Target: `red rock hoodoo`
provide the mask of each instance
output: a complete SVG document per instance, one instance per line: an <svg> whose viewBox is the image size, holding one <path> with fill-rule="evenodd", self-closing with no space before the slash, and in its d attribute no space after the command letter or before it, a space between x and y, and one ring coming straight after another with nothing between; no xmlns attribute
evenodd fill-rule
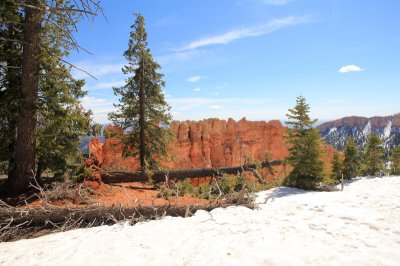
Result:
<svg viewBox="0 0 400 266"><path fill-rule="evenodd" d="M265 161L267 152L270 160L283 160L288 154L288 149L286 145L284 136L287 136L287 128L282 126L279 121L273 120L268 122L262 121L248 121L244 118L237 122L232 119L225 120L213 119L207 119L200 121L175 121L171 124L172 130L175 136L175 140L170 145L170 160L162 164L168 169L206 168L211 167L231 166L243 164L252 160ZM102 168L108 170L135 170L139 169L139 163L138 159L130 157L123 157L123 146L118 137L122 133L121 129L115 127L109 126L108 131L113 133L106 138L104 145L96 138L91 139L89 145L89 152L99 163ZM326 173L330 173L330 165L335 149L329 145L323 145L324 154L322 158L325 164Z"/></svg>
<svg viewBox="0 0 400 266"><path fill-rule="evenodd" d="M269 153L269 159L283 160L288 153L283 136L286 136L286 128L282 126L279 121L273 120L269 122L261 121L248 121L244 118L237 122L232 119L225 120L213 119L208 119L200 121L186 121L180 122L174 121L171 126L176 138L171 145L171 160L165 163L166 167L171 169L192 168L217 167L233 165L239 165L250 159L255 159L261 161L266 160L266 153ZM123 158L122 153L122 145L118 138L108 137L103 145L97 138L92 138L89 144L89 151L91 155L96 157L103 169L137 170L139 166L138 161L133 158Z"/></svg>

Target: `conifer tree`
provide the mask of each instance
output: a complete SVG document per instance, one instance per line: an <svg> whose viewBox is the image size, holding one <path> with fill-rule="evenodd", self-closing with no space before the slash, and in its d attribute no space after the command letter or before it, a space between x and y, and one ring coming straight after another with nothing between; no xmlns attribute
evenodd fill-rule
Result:
<svg viewBox="0 0 400 266"><path fill-rule="evenodd" d="M359 173L360 169L360 156L358 148L356 145L355 140L353 137L349 137L346 142L345 148L344 151L344 155L345 157L343 163L343 170L342 168L343 174L345 179L348 179L356 177Z"/></svg>
<svg viewBox="0 0 400 266"><path fill-rule="evenodd" d="M390 152L391 153L389 157L390 163L391 161L390 168L390 174L395 175L400 175L400 146L395 146L397 147L392 148Z"/></svg>
<svg viewBox="0 0 400 266"><path fill-rule="evenodd" d="M2 1L0 4L0 86L0 173L8 173L14 160L14 152L16 137L16 125L18 110L20 86L21 86L21 70L22 46L19 42L3 41L6 40L21 40L23 35L22 26L23 17L17 6L7 1Z"/></svg>
<svg viewBox="0 0 400 266"><path fill-rule="evenodd" d="M81 98L85 96L87 92L83 91L84 80L75 80L71 74L71 67L63 63L63 58L69 54L69 51L62 48L66 46L61 40L54 42L46 36L53 36L59 27L53 24L48 23L44 24L40 58L41 71L46 74L40 76L38 106L38 116L37 135L36 176L39 178L44 171L49 170L58 178L66 174L73 177L81 170L82 154L77 147L79 144L79 137L90 134L98 134L100 126L91 120L91 111L85 111L80 102ZM62 23L61 21L55 24Z"/></svg>
<svg viewBox="0 0 400 266"><path fill-rule="evenodd" d="M290 121L285 123L289 124L287 142L290 154L287 158L287 162L291 165L293 169L285 181L285 185L306 189L315 189L320 181L322 181L323 169L323 163L321 160L321 141L319 131L311 126L318 120L316 119L312 120L309 116L310 108L304 97L299 96L296 101L296 105L293 109L289 109L289 113L287 115Z"/></svg>
<svg viewBox="0 0 400 266"><path fill-rule="evenodd" d="M332 163L332 172L331 177L335 180L336 180L340 181L342 177L342 162L340 159L339 153L337 152L336 151L333 155L333 159L331 165Z"/></svg>
<svg viewBox="0 0 400 266"><path fill-rule="evenodd" d="M5 78L1 80L2 86L2 93L8 97L0 98L7 102L6 112L0 114L0 136L10 148L4 151L0 155L8 154L8 179L0 189L0 194L18 194L24 192L28 188L33 175L37 175L36 171L38 166L39 174L43 170L63 167L61 162L72 162L78 153L77 146L78 136L87 131L90 112L85 112L79 104L79 100L84 94L82 90L83 82L73 80L69 72L70 68L64 58L71 50L79 47L72 35L75 30L77 21L82 18L82 14L95 15L92 11L93 6L99 7L99 3L90 0L68 1L45 1L31 0L29 1L2 1L0 5L2 11L1 30L3 43L0 47L2 71ZM3 21L3 14L12 14L7 16ZM7 35L13 32L18 33L13 36ZM4 156L0 156L0 160L4 160ZM58 160L50 160L51 156ZM61 140L68 135L67 139Z"/></svg>
<svg viewBox="0 0 400 266"><path fill-rule="evenodd" d="M148 45L144 19L140 14L136 14L136 20L132 26L128 45L128 49L123 53L128 63L122 70L124 74L129 75L124 86L119 88L114 88L115 95L120 95L119 103L114 105L119 111L110 114L109 117L115 124L121 127L127 132L123 138L125 156L139 156L141 169L146 170L156 169L159 165L159 159L167 155L167 145L171 137L169 126L171 119L169 112L170 108L166 102L163 94L161 90L165 83L162 79L163 75L159 73L160 65L153 58Z"/></svg>
<svg viewBox="0 0 400 266"><path fill-rule="evenodd" d="M363 174L372 176L381 174L379 173L384 170L384 160L383 162L384 154L384 150L382 146L382 142L379 137L375 134L373 134L375 133L371 134L368 140L365 152L363 158Z"/></svg>

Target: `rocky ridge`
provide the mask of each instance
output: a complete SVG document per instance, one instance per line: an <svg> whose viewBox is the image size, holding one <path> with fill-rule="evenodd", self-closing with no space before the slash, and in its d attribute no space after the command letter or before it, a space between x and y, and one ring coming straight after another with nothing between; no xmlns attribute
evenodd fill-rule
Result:
<svg viewBox="0 0 400 266"><path fill-rule="evenodd" d="M317 127L320 131L322 139L328 144L332 145L337 149L343 151L347 137L354 137L358 146L363 150L366 145L369 136L373 133L377 134L380 138L386 151L390 150L391 148L400 144L400 114L389 116L377 116L369 118L354 116L347 117L322 124Z"/></svg>

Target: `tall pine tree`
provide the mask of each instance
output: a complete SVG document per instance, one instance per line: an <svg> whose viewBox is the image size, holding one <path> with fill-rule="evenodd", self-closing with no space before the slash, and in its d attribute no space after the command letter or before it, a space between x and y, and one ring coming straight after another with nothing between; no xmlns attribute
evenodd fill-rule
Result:
<svg viewBox="0 0 400 266"><path fill-rule="evenodd" d="M344 153L345 158L344 158L342 170L345 179L348 179L356 177L359 173L360 169L360 157L359 150L357 146L353 137L349 137L346 142Z"/></svg>
<svg viewBox="0 0 400 266"><path fill-rule="evenodd" d="M322 181L323 173L323 163L321 160L321 141L319 131L313 128L313 124L317 121L316 119L312 120L309 116L310 108L304 97L299 96L296 101L296 105L293 109L289 109L287 116L290 122L286 122L289 126L288 131L287 142L290 154L287 158L287 162L291 165L293 169L285 181L285 185L306 189L313 189L317 188L319 182Z"/></svg>
<svg viewBox="0 0 400 266"><path fill-rule="evenodd" d="M363 164L362 171L364 175L369 175L373 176L381 174L379 173L384 170L384 160L383 162L384 154L384 148L380 145L382 145L382 141L380 139L375 133L371 134L368 140L365 152L363 158Z"/></svg>
<svg viewBox="0 0 400 266"><path fill-rule="evenodd" d="M397 147L392 148L390 152L391 153L389 157L390 163L391 161L390 168L390 174L395 175L400 175L400 146L395 146Z"/></svg>
<svg viewBox="0 0 400 266"><path fill-rule="evenodd" d="M124 152L125 156L139 156L142 171L159 168L159 160L167 155L167 145L172 136L169 127L171 119L169 112L170 108L166 102L163 94L161 90L165 83L162 79L163 75L159 73L160 65L153 58L148 45L144 19L140 14L136 14L136 20L132 26L128 45L128 49L123 53L128 63L122 70L125 75L129 75L124 86L119 88L114 88L114 93L121 96L119 103L114 106L118 108L118 111L110 114L109 117L115 124L121 127L127 132L124 137L123 142L125 147Z"/></svg>

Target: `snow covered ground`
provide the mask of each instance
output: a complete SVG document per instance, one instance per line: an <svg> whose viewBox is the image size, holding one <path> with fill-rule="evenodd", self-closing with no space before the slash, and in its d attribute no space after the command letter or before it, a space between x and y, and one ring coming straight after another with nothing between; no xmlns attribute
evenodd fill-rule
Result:
<svg viewBox="0 0 400 266"><path fill-rule="evenodd" d="M45 236L40 238L0 244L0 265L327 265L400 265L400 177L386 177L382 178L359 178L346 184L344 192L309 192L283 187L259 193L260 210L252 210L242 207L232 207L225 209L216 209L211 212L199 211L191 218L177 218L167 217L159 221L152 221L131 226L127 225L104 226L88 229L82 229Z"/></svg>

